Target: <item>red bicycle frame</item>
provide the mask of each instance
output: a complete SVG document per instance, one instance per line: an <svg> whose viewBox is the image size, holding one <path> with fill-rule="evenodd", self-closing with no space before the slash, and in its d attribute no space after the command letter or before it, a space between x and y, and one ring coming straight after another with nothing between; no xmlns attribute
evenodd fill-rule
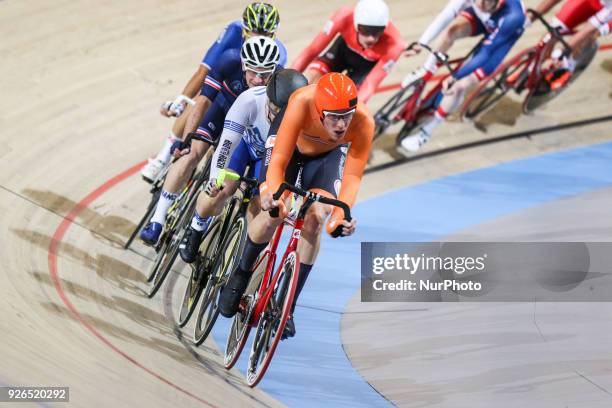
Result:
<svg viewBox="0 0 612 408"><path fill-rule="evenodd" d="M264 310L280 275L282 266L288 254L297 249L297 245L300 237L304 222L304 219L297 219L294 224L290 240L284 253L276 273L272 276L276 258L276 252L284 228L285 222L281 223L277 228L271 241L265 251L256 264L252 271L257 270L263 260L267 259L266 267L262 279L262 283L259 287L257 294L257 302L252 313L249 323L253 328L258 324L259 318ZM292 278L293 279L299 275L299 263Z"/></svg>

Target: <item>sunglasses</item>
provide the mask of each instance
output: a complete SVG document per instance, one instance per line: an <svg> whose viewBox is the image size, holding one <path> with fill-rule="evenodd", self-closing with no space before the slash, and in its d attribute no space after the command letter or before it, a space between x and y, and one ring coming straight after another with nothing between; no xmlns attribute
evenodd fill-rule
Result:
<svg viewBox="0 0 612 408"><path fill-rule="evenodd" d="M356 107L347 111L338 112L336 111L323 111L323 115L324 119L329 119L331 122L336 123L340 121L344 121L346 123L350 121L356 112Z"/></svg>
<svg viewBox="0 0 612 408"><path fill-rule="evenodd" d="M270 78L274 72L274 69L270 70L259 70L249 67L245 65L244 68L245 72L249 72L255 76L259 78L266 79L266 80Z"/></svg>
<svg viewBox="0 0 612 408"><path fill-rule="evenodd" d="M242 32L243 39L246 40L253 36L263 36L271 38L275 38L275 33L264 32L250 31L246 29L243 29Z"/></svg>
<svg viewBox="0 0 612 408"><path fill-rule="evenodd" d="M358 25L357 29L358 33L364 36L368 36L377 37L381 36L384 32L385 31L385 27L381 26L376 26Z"/></svg>

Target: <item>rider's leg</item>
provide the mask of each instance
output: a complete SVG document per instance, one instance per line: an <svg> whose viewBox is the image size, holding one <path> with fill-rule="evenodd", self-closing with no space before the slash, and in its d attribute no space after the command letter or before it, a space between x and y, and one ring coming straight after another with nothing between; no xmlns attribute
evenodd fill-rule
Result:
<svg viewBox="0 0 612 408"><path fill-rule="evenodd" d="M238 181L227 180L224 187L215 197L211 197L202 190L198 196L195 212L190 225L185 234L179 246L179 253L184 262L189 263L193 263L196 259L202 239L209 227L213 216L220 214L229 197L231 197L238 188Z"/></svg>
<svg viewBox="0 0 612 408"><path fill-rule="evenodd" d="M451 86L442 99L439 106L434 115L433 120L423 126L423 130L430 135L435 128L444 121L449 114L454 112L462 103L467 92L480 81L475 73L473 73L457 81Z"/></svg>
<svg viewBox="0 0 612 408"><path fill-rule="evenodd" d="M169 165L172 157L171 150L174 143L180 141L183 134L183 130L185 125L186 119L189 115L191 110L191 105L187 105L181 116L178 117L175 121L173 127L165 141L161 149L155 157L148 162L141 172L144 179L150 182L153 182L164 168Z"/></svg>
<svg viewBox="0 0 612 408"><path fill-rule="evenodd" d="M219 302L219 309L221 314L226 317L231 317L236 313L241 298L246 288L251 275L250 271L261 252L263 251L272 237L277 226L284 221L281 217L272 218L268 212L262 212L249 224L247 238L242 256L239 263L232 273L227 283L222 290Z"/></svg>
<svg viewBox="0 0 612 408"><path fill-rule="evenodd" d="M200 161L204 156L210 145L210 144L200 141L193 141L190 152L186 155L181 157L173 164L169 170L162 190L169 195L176 195L187 182ZM172 205L173 201L160 199L151 222L156 222L164 224L167 210Z"/></svg>

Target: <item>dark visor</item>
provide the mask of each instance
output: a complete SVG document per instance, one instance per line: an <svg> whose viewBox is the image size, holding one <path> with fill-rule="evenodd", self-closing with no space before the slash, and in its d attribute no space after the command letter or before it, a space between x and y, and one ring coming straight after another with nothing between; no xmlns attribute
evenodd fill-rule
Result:
<svg viewBox="0 0 612 408"><path fill-rule="evenodd" d="M363 35L366 36L380 36L384 32L385 28L384 26L376 26L358 25L358 32Z"/></svg>

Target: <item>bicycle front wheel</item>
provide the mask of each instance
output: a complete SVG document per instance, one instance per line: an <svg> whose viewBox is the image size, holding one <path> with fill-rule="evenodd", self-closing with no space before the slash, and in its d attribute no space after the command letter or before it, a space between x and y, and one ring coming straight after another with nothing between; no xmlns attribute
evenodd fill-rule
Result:
<svg viewBox="0 0 612 408"><path fill-rule="evenodd" d="M535 56L535 50L530 49L517 55L501 65L489 76L482 81L473 93L469 96L462 109L461 116L472 120L492 107L512 89L519 91L523 87L531 69L530 65Z"/></svg>
<svg viewBox="0 0 612 408"><path fill-rule="evenodd" d="M230 230L224 239L210 277L207 283L198 314L194 330L194 345L200 345L205 341L218 317L219 313L218 305L221 288L225 285L230 273L239 261L242 255L246 239L246 218L240 217L234 221Z"/></svg>
<svg viewBox="0 0 612 408"><path fill-rule="evenodd" d="M244 311L240 311L234 315L226 344L224 356L224 365L226 369L231 369L237 361L242 351L250 333L252 314L258 299L257 294L259 288L265 271L271 261L271 251L265 250L256 263L256 268L253 272L244 296L248 299L247 303L247 307Z"/></svg>
<svg viewBox="0 0 612 408"><path fill-rule="evenodd" d="M256 386L263 377L271 361L277 346L282 336L291 308L297 285L297 279L299 272L299 259L297 251L293 251L288 254L281 266L278 279L259 320L250 353L246 377L248 385L252 387Z"/></svg>
<svg viewBox="0 0 612 408"><path fill-rule="evenodd" d="M192 268L192 272L184 292L179 315L178 323L179 327L184 327L190 318L197 305L200 296L204 287L204 279L207 279L214 262L214 250L218 247L217 242L219 238L222 221L217 217L210 226L204 238L200 248L204 247L201 258L196 261L196 265Z"/></svg>

